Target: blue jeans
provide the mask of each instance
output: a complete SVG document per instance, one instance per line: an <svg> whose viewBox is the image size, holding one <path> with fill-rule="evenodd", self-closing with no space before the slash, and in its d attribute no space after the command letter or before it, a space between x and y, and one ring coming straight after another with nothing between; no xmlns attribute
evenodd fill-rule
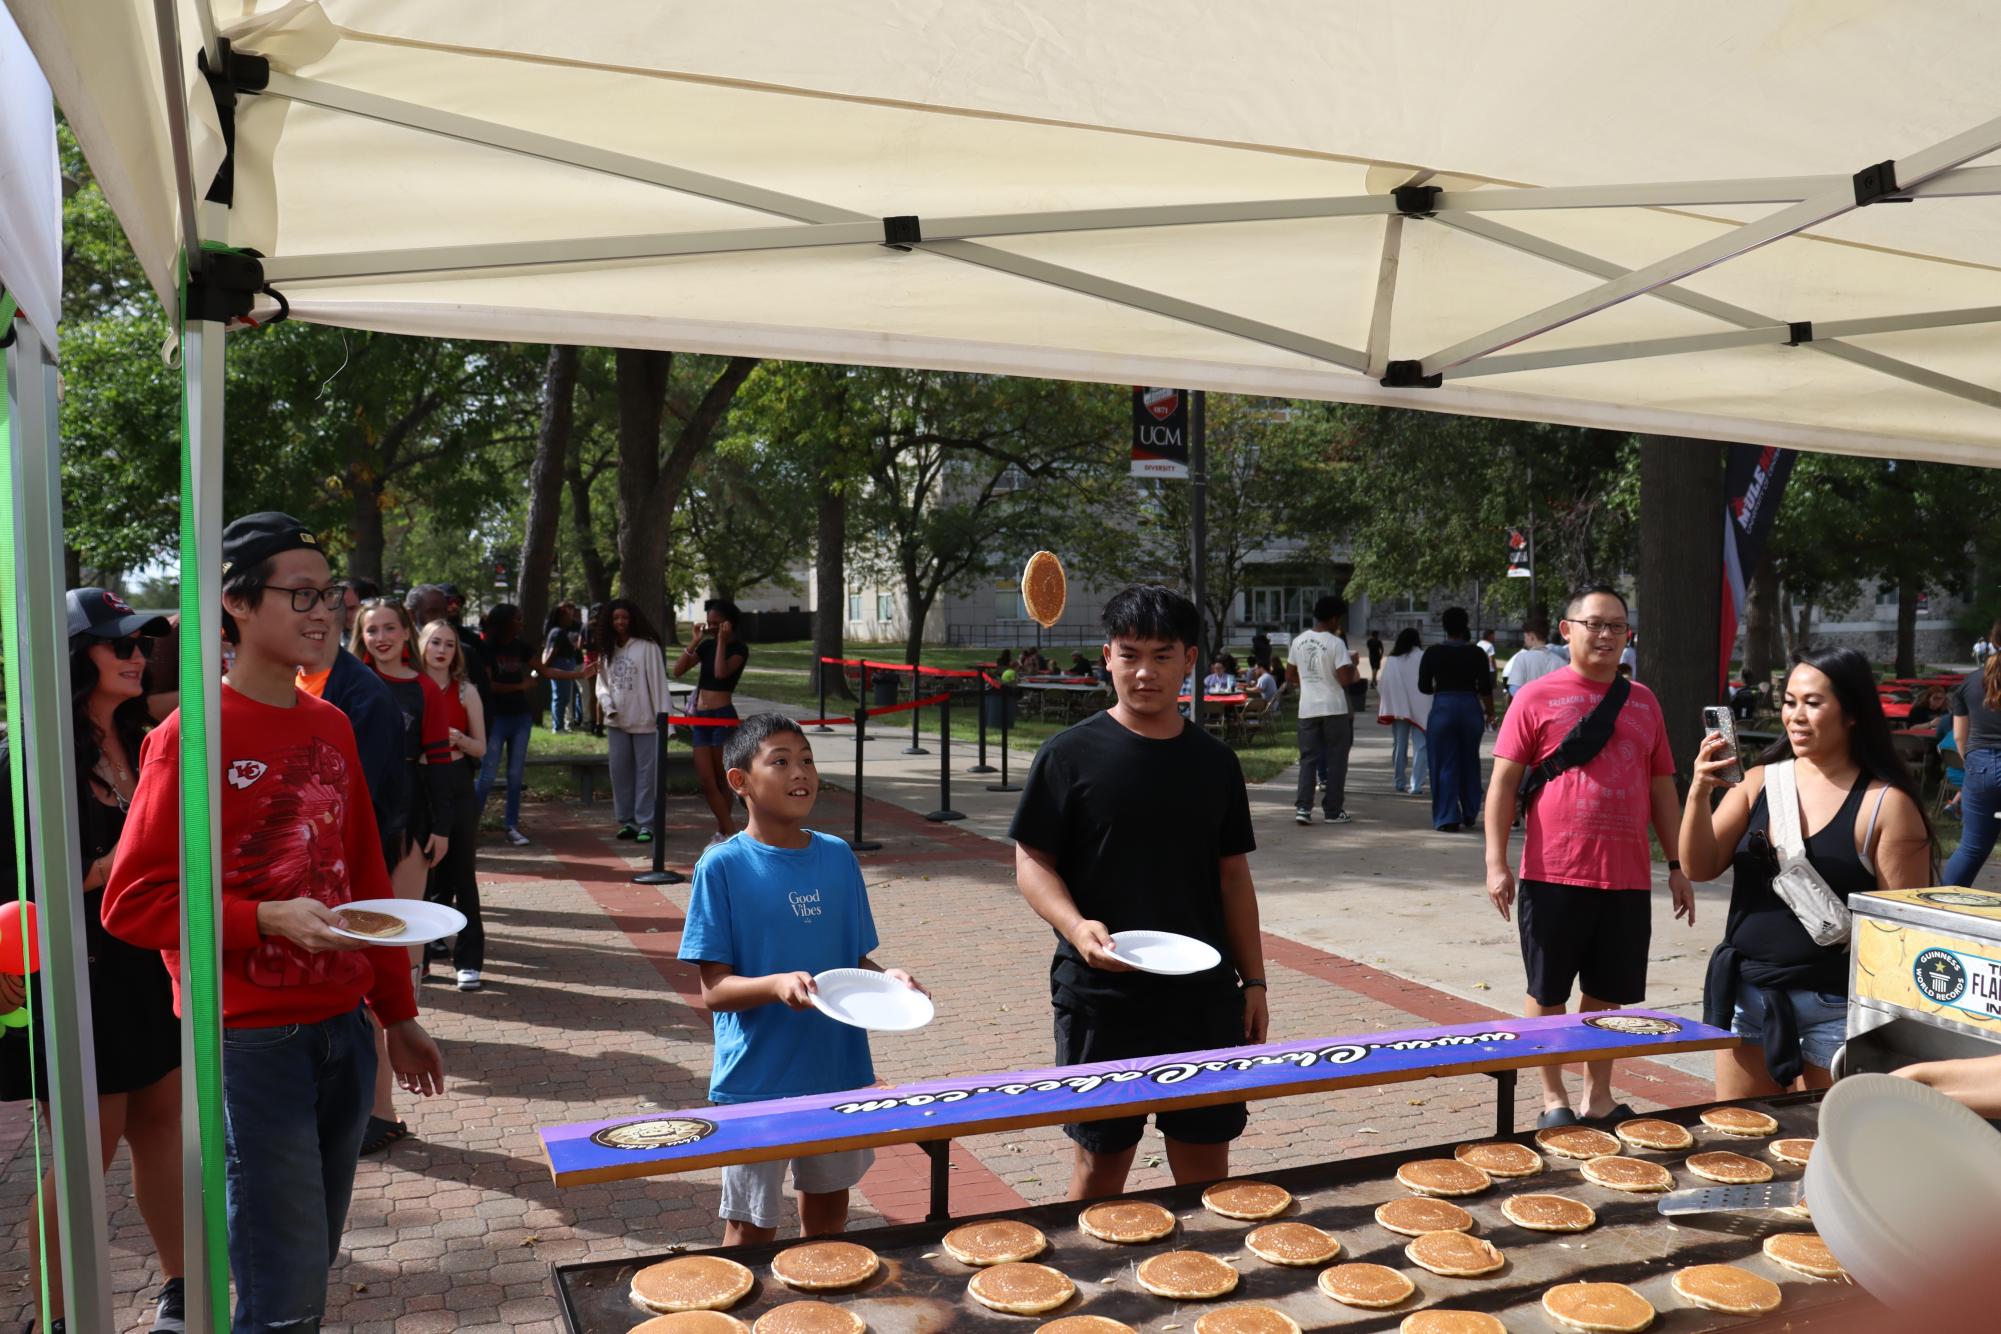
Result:
<svg viewBox="0 0 2001 1334"><path fill-rule="evenodd" d="M1946 885L1971 887L1996 843L1997 829L1996 813L2001 810L2001 750L1977 749L1964 759L1965 781L1962 789L1961 810L1962 830L1960 843L1944 869L1942 883Z"/></svg>
<svg viewBox="0 0 2001 1334"><path fill-rule="evenodd" d="M581 722L581 701L578 681L569 679L551 680L551 726L553 731L562 732L579 726ZM553 661L549 665L567 670L574 670L580 665L574 660Z"/></svg>
<svg viewBox="0 0 2001 1334"><path fill-rule="evenodd" d="M496 716L487 720L486 748L475 793L478 808L483 812L490 791L496 780L503 744L507 750L507 784L505 802L505 824L509 830L518 826L527 752L533 720L530 714Z"/></svg>
<svg viewBox="0 0 2001 1334"><path fill-rule="evenodd" d="M1433 792L1433 819L1435 829L1451 824L1468 825L1481 821L1482 778L1480 748L1484 730L1483 713L1478 697L1470 691L1436 694L1429 718L1428 740Z"/></svg>
<svg viewBox="0 0 2001 1334"><path fill-rule="evenodd" d="M270 1329L316 1334L325 1312L328 1271L339 1250L363 1136L373 1100L376 1059L371 1025L361 1007L318 1023L224 1030L223 1079L229 1255L238 1295L232 1334L259 1334Z"/></svg>
<svg viewBox="0 0 2001 1334"><path fill-rule="evenodd" d="M1426 734L1424 730L1409 720L1399 718L1393 722L1393 750L1394 786L1396 791L1415 794L1425 787L1428 775ZM1406 781L1406 762L1409 758L1409 782Z"/></svg>
<svg viewBox="0 0 2001 1334"><path fill-rule="evenodd" d="M1786 993L1792 1005L1803 1057L1806 1063L1826 1070L1845 1041L1848 1003L1847 995L1788 988ZM1757 1050L1762 1046L1766 1006L1760 991L1739 981L1730 1030L1746 1040L1747 1050Z"/></svg>

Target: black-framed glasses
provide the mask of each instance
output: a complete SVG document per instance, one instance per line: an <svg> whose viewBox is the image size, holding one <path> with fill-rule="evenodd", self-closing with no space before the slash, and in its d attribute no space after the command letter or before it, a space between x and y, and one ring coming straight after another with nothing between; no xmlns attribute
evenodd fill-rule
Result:
<svg viewBox="0 0 2001 1334"><path fill-rule="evenodd" d="M331 608L343 604L348 590L346 584L337 584L323 588L295 588L287 586L272 585L268 583L260 586L266 590L286 592L290 595L291 609L296 613L307 613L317 605Z"/></svg>
<svg viewBox="0 0 2001 1334"><path fill-rule="evenodd" d="M1570 620L1569 623L1583 628L1593 637L1609 635L1623 636L1629 632L1631 626L1626 622L1613 622L1579 619L1581 620Z"/></svg>

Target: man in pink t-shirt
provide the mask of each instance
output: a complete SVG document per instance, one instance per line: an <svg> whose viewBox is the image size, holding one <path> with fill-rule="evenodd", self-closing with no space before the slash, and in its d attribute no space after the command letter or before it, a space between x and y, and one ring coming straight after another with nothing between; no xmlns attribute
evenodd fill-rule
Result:
<svg viewBox="0 0 2001 1334"><path fill-rule="evenodd" d="M1614 1009L1644 1000L1651 927L1652 858L1649 823L1665 849L1675 850L1680 816L1673 761L1659 704L1650 690L1635 682L1616 719L1613 735L1591 761L1553 777L1529 802L1520 874L1518 923L1527 979L1527 1016L1564 1014L1574 982L1580 985L1579 1011ZM1517 899L1517 879L1508 864L1509 835L1522 782L1602 700L1616 678L1631 629L1626 603L1616 591L1601 584L1572 597L1560 628L1571 650L1570 665L1527 684L1514 697L1497 740L1485 814L1487 892L1505 921ZM1634 1113L1612 1099L1610 1060L1587 1064L1582 1106L1573 1111L1560 1066L1543 1067L1544 1127L1622 1119ZM1676 917L1694 922L1693 888L1676 861L1667 862Z"/></svg>

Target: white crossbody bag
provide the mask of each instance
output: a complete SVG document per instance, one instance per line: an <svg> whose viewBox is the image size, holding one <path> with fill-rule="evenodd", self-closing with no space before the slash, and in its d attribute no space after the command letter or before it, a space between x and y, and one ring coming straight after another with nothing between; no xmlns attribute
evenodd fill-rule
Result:
<svg viewBox="0 0 2001 1334"><path fill-rule="evenodd" d="M1851 932L1851 912L1806 858L1793 760L1784 760L1765 765L1765 790L1767 798L1770 835L1780 863L1772 882L1774 892L1788 906L1815 943L1825 947L1846 944Z"/></svg>

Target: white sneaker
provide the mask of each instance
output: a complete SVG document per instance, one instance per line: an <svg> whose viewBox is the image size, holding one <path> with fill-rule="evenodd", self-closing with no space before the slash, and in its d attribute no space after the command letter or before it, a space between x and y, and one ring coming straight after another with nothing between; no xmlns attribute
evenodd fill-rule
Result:
<svg viewBox="0 0 2001 1334"><path fill-rule="evenodd" d="M457 989L462 992L469 992L481 989L482 983L481 973L477 970L469 969L462 969L457 971Z"/></svg>
<svg viewBox="0 0 2001 1334"><path fill-rule="evenodd" d="M528 846L531 840L524 835L516 828L511 827L506 830L505 835L508 842L515 846Z"/></svg>

